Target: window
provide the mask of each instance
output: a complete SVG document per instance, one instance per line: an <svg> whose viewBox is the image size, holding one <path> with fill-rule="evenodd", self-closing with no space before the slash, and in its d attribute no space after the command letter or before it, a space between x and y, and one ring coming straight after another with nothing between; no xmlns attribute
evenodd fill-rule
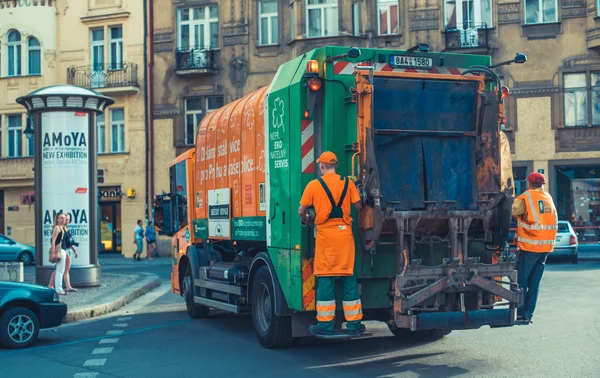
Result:
<svg viewBox="0 0 600 378"><path fill-rule="evenodd" d="M109 69L114 70L119 70L123 69L123 32L121 26L115 26L110 28L110 42L109 59L110 65Z"/></svg>
<svg viewBox="0 0 600 378"><path fill-rule="evenodd" d="M278 32L278 6L276 0L263 0L258 3L259 11L259 45L270 45L279 43Z"/></svg>
<svg viewBox="0 0 600 378"><path fill-rule="evenodd" d="M192 145L195 143L196 130L202 117L202 98L190 98L185 100L185 114L186 118L185 133L185 144Z"/></svg>
<svg viewBox="0 0 600 378"><path fill-rule="evenodd" d="M446 28L451 30L454 29L464 30L485 28L489 28L493 26L493 17L491 0L445 0L445 18Z"/></svg>
<svg viewBox="0 0 600 378"><path fill-rule="evenodd" d="M600 126L600 72L588 72L586 73L574 73L564 74L563 78L564 84L564 104L565 126L569 127L578 126L588 126L591 118L591 124L595 126Z"/></svg>
<svg viewBox="0 0 600 378"><path fill-rule="evenodd" d="M308 37L315 37L336 36L338 33L338 9L337 0L307 0L307 22L308 28L307 33Z"/></svg>
<svg viewBox="0 0 600 378"><path fill-rule="evenodd" d="M352 21L353 35L356 36L360 35L360 31L359 10L359 3L353 3L352 6Z"/></svg>
<svg viewBox="0 0 600 378"><path fill-rule="evenodd" d="M218 47L218 6L202 6L200 7L180 9L178 24L178 37L179 48L183 50L200 49L210 49Z"/></svg>
<svg viewBox="0 0 600 378"><path fill-rule="evenodd" d="M397 0L392 1L386 0L378 0L378 34L380 35L399 34L399 9Z"/></svg>
<svg viewBox="0 0 600 378"><path fill-rule="evenodd" d="M525 0L525 24L533 24L555 22L557 21L557 0Z"/></svg>
<svg viewBox="0 0 600 378"><path fill-rule="evenodd" d="M106 152L106 141L105 118L105 114L103 113L99 114L96 118L97 136L97 154L101 154Z"/></svg>
<svg viewBox="0 0 600 378"><path fill-rule="evenodd" d="M22 117L19 113L19 115L8 115L8 124L7 126L8 136L7 140L8 142L7 157L22 157Z"/></svg>
<svg viewBox="0 0 600 378"><path fill-rule="evenodd" d="M124 152L125 127L124 124L124 109L112 109L110 113L111 129L111 152L116 153Z"/></svg>
<svg viewBox="0 0 600 378"><path fill-rule="evenodd" d="M21 67L22 62L21 39L21 35L17 30L13 30L8 33L7 39L8 57L8 76L19 76L22 74Z"/></svg>
<svg viewBox="0 0 600 378"><path fill-rule="evenodd" d="M185 116L184 139L184 143L187 145L191 145L195 144L195 140L197 128L206 113L207 114L223 106L223 96L212 96L210 97L196 97L185 99Z"/></svg>
<svg viewBox="0 0 600 378"><path fill-rule="evenodd" d="M104 61L104 28L90 29L91 37L91 66L90 85L92 88L97 87L103 87L105 82Z"/></svg>
<svg viewBox="0 0 600 378"><path fill-rule="evenodd" d="M30 37L28 40L28 75L37 75L41 74L41 57L40 44L38 40L34 37Z"/></svg>
<svg viewBox="0 0 600 378"><path fill-rule="evenodd" d="M31 135L28 138L26 134L28 156L33 158L35 150L34 139L33 135ZM27 123L30 124L32 129L35 129L34 124L34 120L33 116L29 115L27 117Z"/></svg>

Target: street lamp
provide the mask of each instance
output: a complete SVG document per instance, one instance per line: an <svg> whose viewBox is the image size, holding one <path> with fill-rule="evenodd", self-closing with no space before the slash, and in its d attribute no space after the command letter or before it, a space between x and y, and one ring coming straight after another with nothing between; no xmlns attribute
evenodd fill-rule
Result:
<svg viewBox="0 0 600 378"><path fill-rule="evenodd" d="M114 100L89 89L70 85L58 85L39 89L25 96L17 98L16 102L25 107L28 113L27 125L24 133L29 139L33 138L34 154L34 188L36 196L35 211L36 283L46 285L54 268L48 259L55 215L59 213L66 213L71 215L70 231L77 243L78 257L72 259L70 274L72 286L82 287L100 285L100 266L98 262L98 249L99 233L97 228L98 222L97 179L97 161L95 115L103 113L106 108L114 103Z"/></svg>

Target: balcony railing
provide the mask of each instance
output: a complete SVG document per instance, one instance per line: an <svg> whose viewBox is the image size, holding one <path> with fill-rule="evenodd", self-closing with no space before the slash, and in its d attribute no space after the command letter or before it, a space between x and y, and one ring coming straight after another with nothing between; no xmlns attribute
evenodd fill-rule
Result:
<svg viewBox="0 0 600 378"><path fill-rule="evenodd" d="M182 48L177 50L176 55L176 69L179 74L187 74L187 71L193 71L197 73L215 73L217 69L215 58L216 52L214 48L209 47L195 46L196 47Z"/></svg>
<svg viewBox="0 0 600 378"><path fill-rule="evenodd" d="M447 26L445 31L446 41L446 50L458 49L481 48L488 48L488 28L486 23L482 23L478 24L469 22L461 24L462 28L455 26Z"/></svg>
<svg viewBox="0 0 600 378"><path fill-rule="evenodd" d="M138 65L134 63L124 62L123 63L103 65L82 66L84 67L71 66L67 70L67 80L68 84L89 88L99 89L108 88L116 89L121 88L139 88L138 77Z"/></svg>

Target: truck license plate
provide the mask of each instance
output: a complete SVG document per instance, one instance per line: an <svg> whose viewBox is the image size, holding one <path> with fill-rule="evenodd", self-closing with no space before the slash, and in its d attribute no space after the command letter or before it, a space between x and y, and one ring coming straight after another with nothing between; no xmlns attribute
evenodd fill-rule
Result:
<svg viewBox="0 0 600 378"><path fill-rule="evenodd" d="M390 66L395 67L409 68L424 69L431 69L433 65L433 62L432 58L415 57L405 56L399 56L395 55L390 57Z"/></svg>

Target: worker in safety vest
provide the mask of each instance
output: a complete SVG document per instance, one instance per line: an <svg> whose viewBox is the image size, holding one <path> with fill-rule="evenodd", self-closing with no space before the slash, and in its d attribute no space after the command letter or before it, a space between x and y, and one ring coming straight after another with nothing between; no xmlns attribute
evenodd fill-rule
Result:
<svg viewBox="0 0 600 378"><path fill-rule="evenodd" d="M298 213L303 225L313 221L307 213L309 207L313 205L316 213L314 221L316 228L316 245L314 261L314 273L316 277L316 307L318 324L310 327L310 332L317 336L325 336L334 334L334 324L336 305L334 294L334 281L336 277L340 277L343 288L343 309L347 324L347 333L354 336L359 336L366 328L361 324L362 316L362 307L356 279L354 275L355 246L352 228L352 219L350 215L351 204L359 211L362 207L362 201L354 182L347 177L342 177L335 173L338 161L335 154L329 151L324 153L316 160L322 174L320 178L311 181L306 187L300 202Z"/></svg>
<svg viewBox="0 0 600 378"><path fill-rule="evenodd" d="M557 232L557 213L551 195L544 190L545 179L542 174L535 172L528 176L529 189L515 199L512 208L512 213L517 219L517 231L515 236L518 252L517 262L518 282L523 292L523 303L517 310L519 322L530 323L535 309L539 288L548 254L553 251Z"/></svg>

